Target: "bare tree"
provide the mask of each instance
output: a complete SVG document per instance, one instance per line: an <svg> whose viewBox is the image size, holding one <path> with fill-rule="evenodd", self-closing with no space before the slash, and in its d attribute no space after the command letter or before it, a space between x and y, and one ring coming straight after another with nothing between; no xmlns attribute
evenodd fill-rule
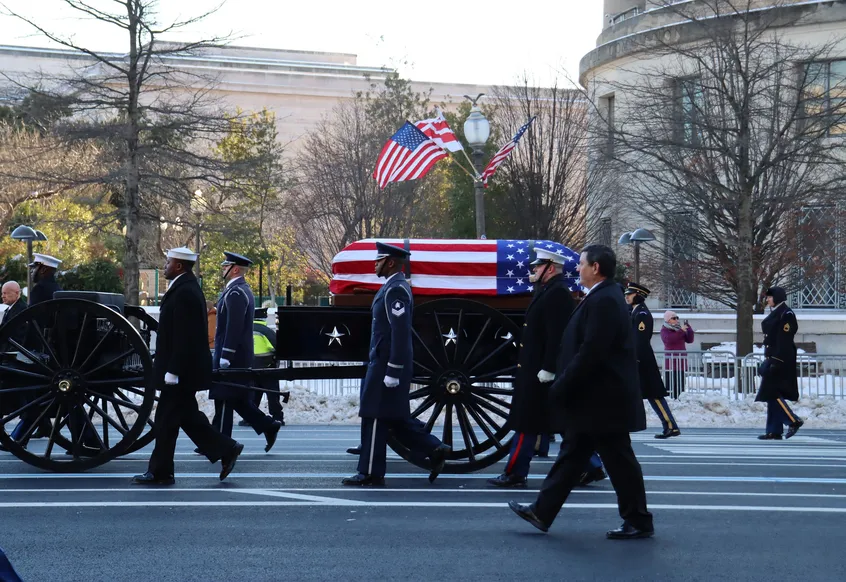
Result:
<svg viewBox="0 0 846 582"><path fill-rule="evenodd" d="M607 183L613 179L613 174L605 171L602 163L589 165L587 155L589 139L588 125L590 108L581 90L557 87L543 88L532 85L525 75L519 85L495 87L494 92L494 112L492 123L501 135L507 139L515 135L519 128L533 117L537 118L492 180L504 181L509 215L518 236L559 241L578 249L586 242L588 235L598 229L599 216L587 213L588 191L598 194L609 191Z"/></svg>
<svg viewBox="0 0 846 582"><path fill-rule="evenodd" d="M157 0L63 0L63 4L83 17L103 26L119 29L126 40L125 51L119 54L99 52L76 40L76 36L53 33L32 17L6 9L6 14L25 22L49 40L69 50L76 59L63 74L40 73L6 78L17 88L64 104L71 112L70 120L54 124L52 136L71 148L85 144L98 149L99 159L94 171L84 176L67 176L64 186L99 185L102 196L110 198L118 209L114 217L125 227L124 282L127 301L137 303L142 239L159 220L162 200L185 205L198 182L216 182L221 174L219 163L206 146L226 130L226 121L209 93L215 81L179 69L176 58L191 55L220 44L226 38L212 38L189 42L161 42L161 37L199 23L217 8L198 16L163 24L157 21ZM21 166L18 178L39 180L37 170Z"/></svg>
<svg viewBox="0 0 846 582"><path fill-rule="evenodd" d="M621 199L627 200L635 213L655 224L664 236L664 245L653 245L664 273L676 278L672 284L737 309L738 354L752 352L753 315L763 287L784 279L789 267L796 262L797 211L803 204L839 199L844 169L838 158L839 141L827 138L844 130L844 104L828 98L839 89L824 83L830 77L824 64L831 58L833 43L811 47L792 42L783 33L785 27L799 22L802 7L757 11L752 1L704 0L668 6L683 23L675 35L650 35L637 50L645 56L603 83L602 89L614 95L615 110L612 135L599 154L615 161L619 174ZM600 99L593 103L599 113L606 116L609 105Z"/></svg>

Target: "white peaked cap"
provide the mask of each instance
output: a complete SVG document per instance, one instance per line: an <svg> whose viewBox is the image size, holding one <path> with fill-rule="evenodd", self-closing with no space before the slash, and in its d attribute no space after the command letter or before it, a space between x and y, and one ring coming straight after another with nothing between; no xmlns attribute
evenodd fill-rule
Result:
<svg viewBox="0 0 846 582"><path fill-rule="evenodd" d="M189 248L185 247L179 247L168 250L166 257L176 259L194 262L197 260L199 255L193 251Z"/></svg>
<svg viewBox="0 0 846 582"><path fill-rule="evenodd" d="M45 254L33 253L33 260L30 266L40 264L47 267L54 268L58 268L62 261L54 257Z"/></svg>
<svg viewBox="0 0 846 582"><path fill-rule="evenodd" d="M557 264L565 264L565 256L556 252L546 249L539 247L535 247L534 251L535 250L537 257L536 261L532 264L537 264L543 261L548 261Z"/></svg>

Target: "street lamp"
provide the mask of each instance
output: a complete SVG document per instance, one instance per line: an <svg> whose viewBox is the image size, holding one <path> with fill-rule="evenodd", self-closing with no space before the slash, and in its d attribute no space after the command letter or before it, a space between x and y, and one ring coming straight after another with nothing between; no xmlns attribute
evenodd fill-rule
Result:
<svg viewBox="0 0 846 582"><path fill-rule="evenodd" d="M465 137L473 150L473 160L476 171L476 177L474 181L476 217L476 232L477 238L485 238L484 193L484 188L481 178L481 174L484 168L483 163L484 148L490 135L490 126L476 102L485 94L480 94L474 99L464 95L472 102L471 111L463 126Z"/></svg>
<svg viewBox="0 0 846 582"><path fill-rule="evenodd" d="M32 287L32 272L29 266L33 259L33 241L47 241L47 237L44 233L29 226L24 225L20 225L12 231L10 236L15 240L25 241L27 246L27 298L30 295Z"/></svg>
<svg viewBox="0 0 846 582"><path fill-rule="evenodd" d="M638 228L629 233L624 233L617 243L621 245L634 244L635 269L634 276L635 282L640 282L639 271L640 254L639 250L640 244L656 240L656 237L649 231L643 228Z"/></svg>
<svg viewBox="0 0 846 582"><path fill-rule="evenodd" d="M198 278L200 286L202 287L202 278L200 266L201 240L201 217L205 202L203 196L202 190L198 188L192 196L190 204L192 212L196 215L196 242L195 247L198 254L196 264L196 274Z"/></svg>

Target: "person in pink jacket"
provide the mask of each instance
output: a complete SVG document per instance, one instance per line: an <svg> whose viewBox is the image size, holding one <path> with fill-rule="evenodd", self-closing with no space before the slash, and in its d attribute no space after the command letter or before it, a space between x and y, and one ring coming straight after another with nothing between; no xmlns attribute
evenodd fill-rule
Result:
<svg viewBox="0 0 846 582"><path fill-rule="evenodd" d="M660 335L664 345L665 355L665 384L671 396L676 400L684 390L685 384L685 371L687 367L686 346L694 341L694 331L687 321L680 323L678 315L673 311L666 311L664 315L664 323L660 331Z"/></svg>

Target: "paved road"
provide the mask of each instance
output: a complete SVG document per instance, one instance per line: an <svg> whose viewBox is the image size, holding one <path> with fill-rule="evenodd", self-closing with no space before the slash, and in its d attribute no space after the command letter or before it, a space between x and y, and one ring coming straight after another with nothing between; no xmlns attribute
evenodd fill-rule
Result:
<svg viewBox="0 0 846 582"><path fill-rule="evenodd" d="M528 489L514 491L488 490L483 480L500 472L502 464L474 475L444 475L430 487L423 472L395 457L390 463L387 489L351 490L339 487L339 479L355 472L355 460L342 451L358 441L358 427L286 426L272 454L263 454L262 439L247 429L238 429L236 437L248 446L234 473L224 484L217 480L217 469L193 454L190 441L179 439L176 487L163 489L139 489L128 486L130 475L143 471L148 452L138 453L86 474L46 475L0 452L0 510L2 545L26 581L77 581L468 580L846 580L842 556L846 513L846 432L804 430L788 442L759 442L751 430L686 430L680 438L657 442L649 432L635 435L657 531L654 539L625 542L606 541L604 531L620 523L609 482L576 491L547 536L515 517L504 505L510 499L531 502L551 461L535 459Z"/></svg>

